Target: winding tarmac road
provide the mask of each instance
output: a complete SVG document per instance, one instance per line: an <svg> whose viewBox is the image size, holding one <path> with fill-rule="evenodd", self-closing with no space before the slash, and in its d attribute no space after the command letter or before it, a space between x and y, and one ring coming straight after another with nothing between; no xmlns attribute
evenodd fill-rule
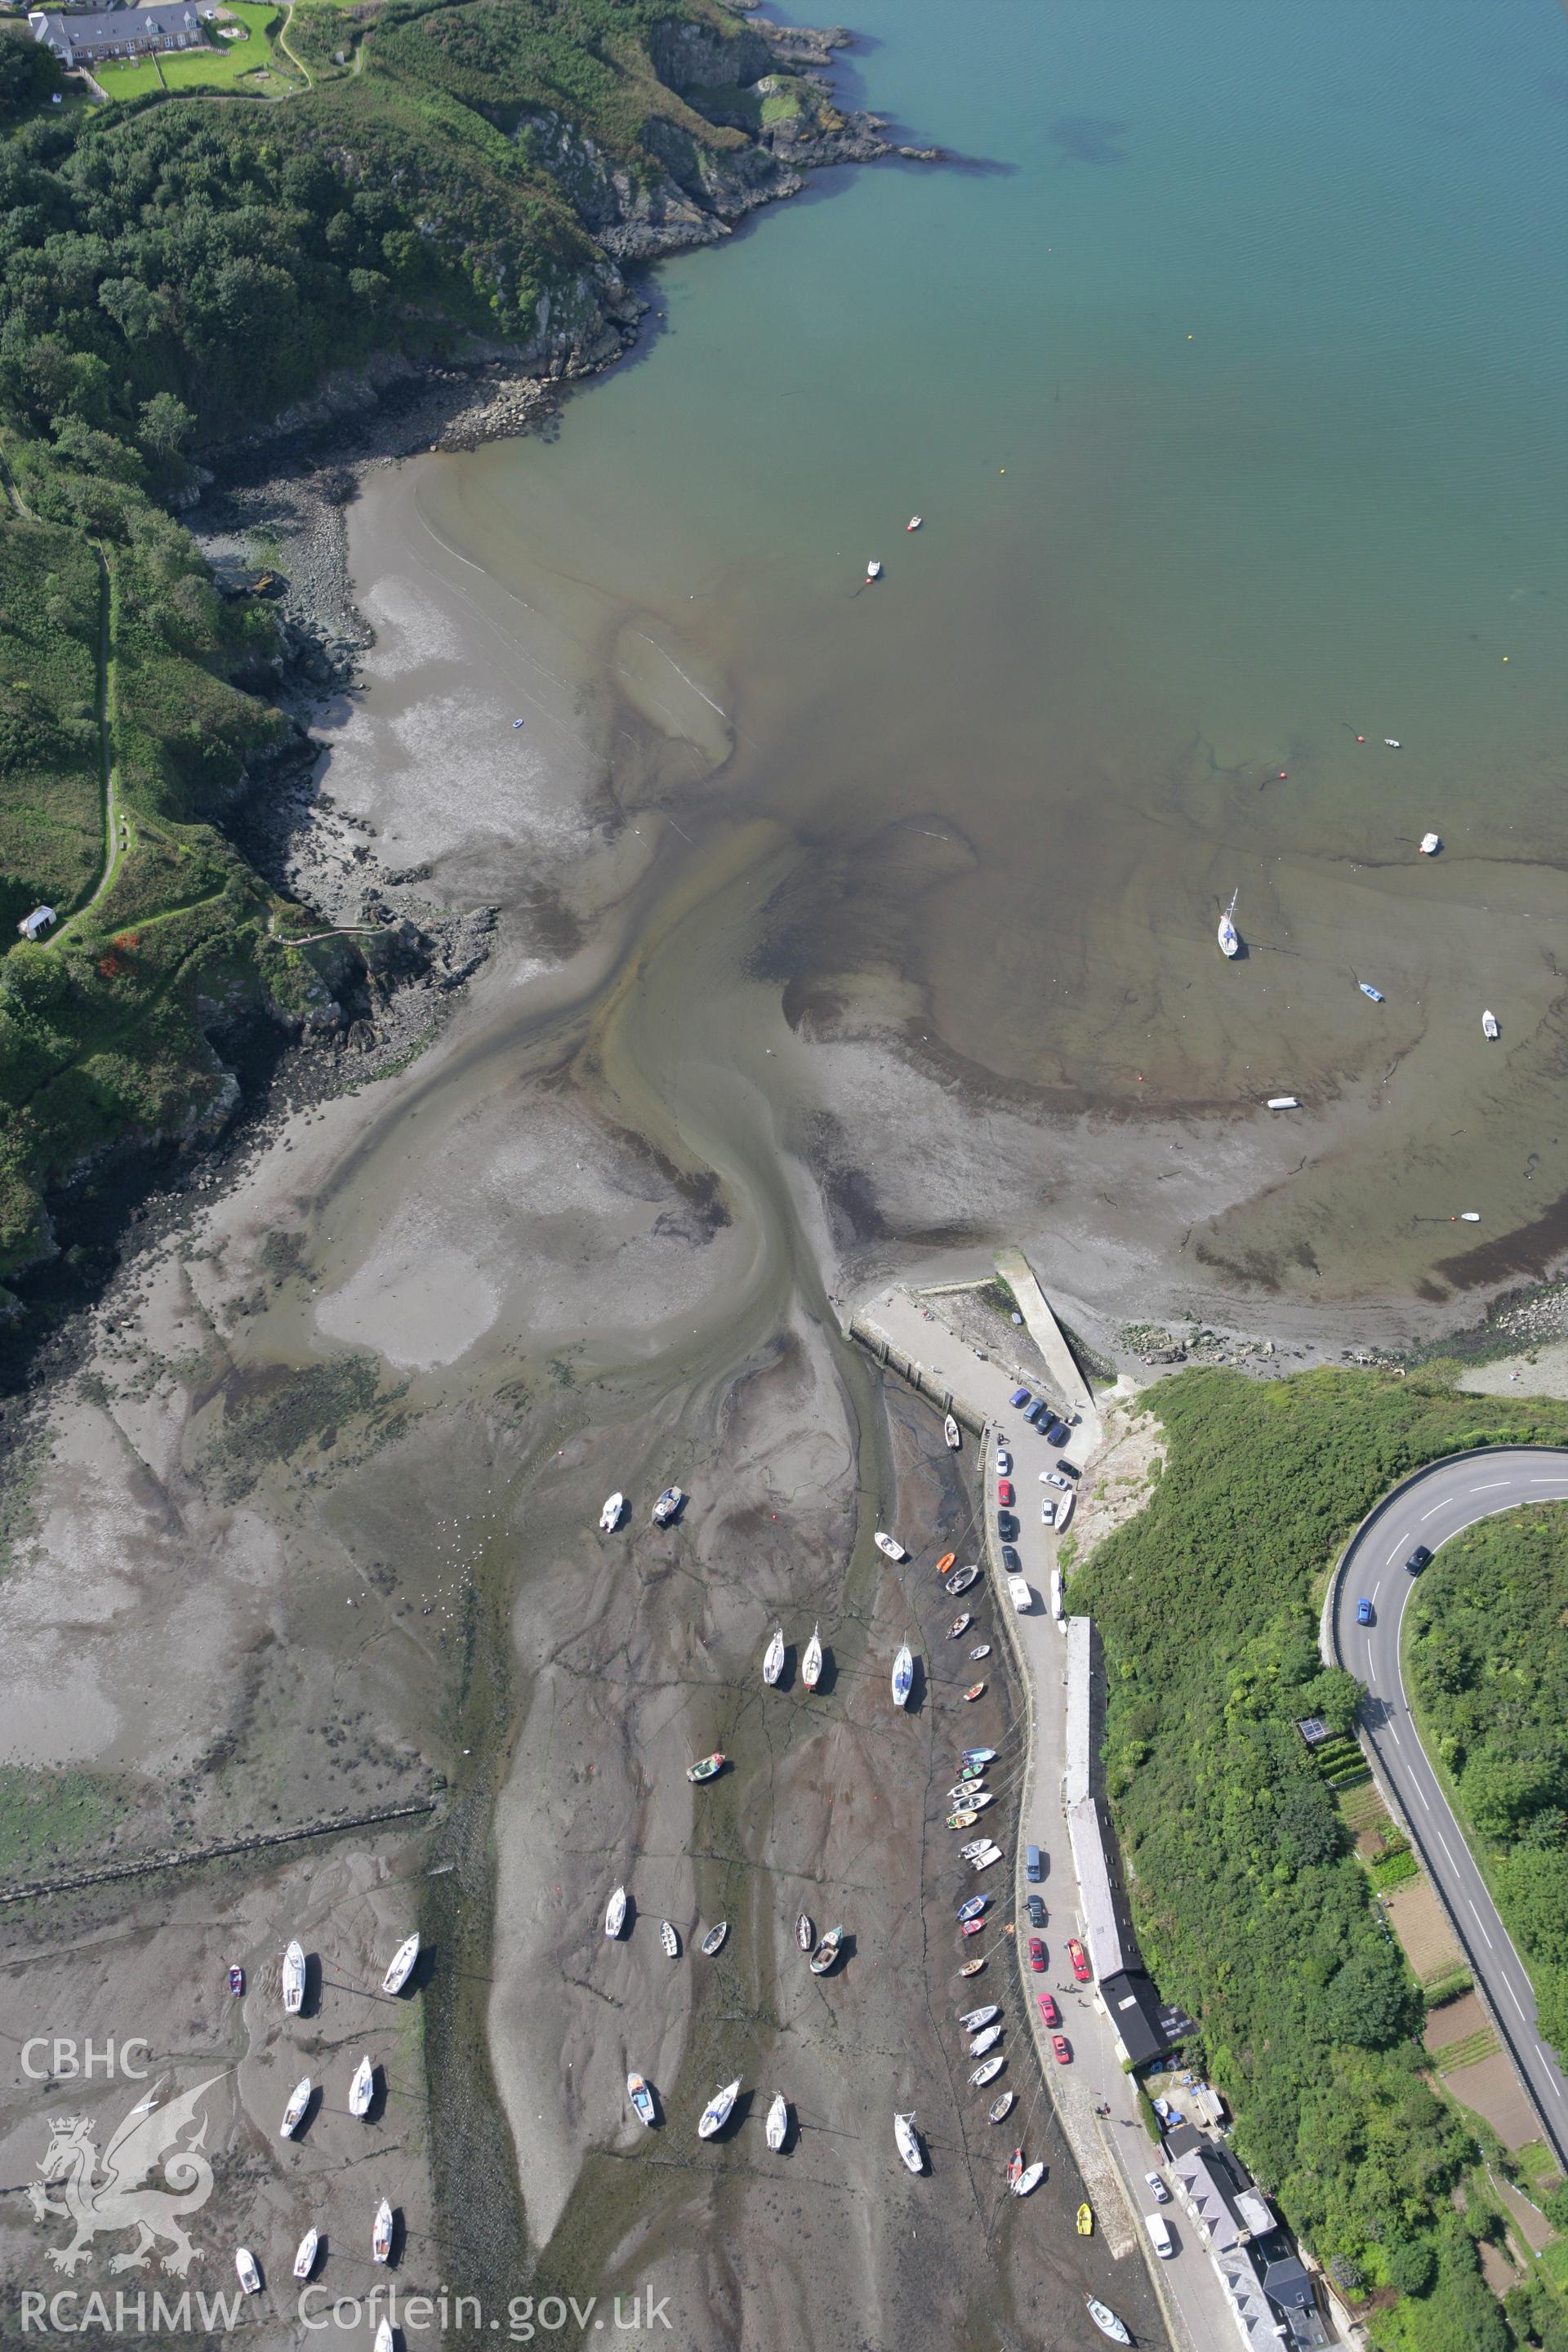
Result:
<svg viewBox="0 0 1568 2352"><path fill-rule="evenodd" d="M1400 1669L1400 1633L1404 1610L1418 1579L1405 1564L1418 1545L1433 1551L1482 1518L1527 1504L1568 1499L1568 1450L1494 1448L1436 1464L1397 1489L1363 1523L1345 1549L1325 1608L1324 1633L1329 1654L1366 1685L1362 1727L1382 1779L1448 1913L1471 1969L1542 2120L1551 2147L1568 2169L1568 2082L1538 2031L1531 1985L1416 1734ZM1357 1603L1363 1598L1372 1603L1373 1623L1357 1623Z"/></svg>

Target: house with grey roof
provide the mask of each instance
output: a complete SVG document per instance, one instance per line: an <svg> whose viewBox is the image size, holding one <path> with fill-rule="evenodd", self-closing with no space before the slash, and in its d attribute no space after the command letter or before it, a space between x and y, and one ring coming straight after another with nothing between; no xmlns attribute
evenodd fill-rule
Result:
<svg viewBox="0 0 1568 2352"><path fill-rule="evenodd" d="M176 4L67 14L62 11L37 9L29 13L27 23L35 39L50 47L66 68L85 67L110 58L126 59L158 52L170 52L204 47L204 34L196 7L176 0Z"/></svg>

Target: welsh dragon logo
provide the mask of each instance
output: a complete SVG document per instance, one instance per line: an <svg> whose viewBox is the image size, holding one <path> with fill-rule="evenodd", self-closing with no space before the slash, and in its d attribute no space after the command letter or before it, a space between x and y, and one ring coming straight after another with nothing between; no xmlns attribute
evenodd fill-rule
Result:
<svg viewBox="0 0 1568 2352"><path fill-rule="evenodd" d="M222 2076L216 2076L160 2107L156 2088L124 2117L100 2158L88 2116L51 2117L48 2149L37 2167L42 2179L26 2184L35 2218L64 2217L75 2226L71 2243L47 2252L56 2269L74 2275L98 2234L134 2231L136 2243L110 2259L110 2273L146 2267L159 2240L172 2249L161 2258L162 2270L183 2277L200 2254L184 2227L184 2217L202 2209L214 2186L212 2166L204 2150L207 2118L197 2111L205 2094ZM161 2170L164 2186L153 2178Z"/></svg>

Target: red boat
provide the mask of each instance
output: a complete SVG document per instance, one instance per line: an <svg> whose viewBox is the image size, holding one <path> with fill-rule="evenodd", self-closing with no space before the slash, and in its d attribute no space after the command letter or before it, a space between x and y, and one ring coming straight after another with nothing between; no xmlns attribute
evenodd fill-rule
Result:
<svg viewBox="0 0 1568 2352"><path fill-rule="evenodd" d="M1024 2169L1024 2150L1018 2147L1013 2152L1006 2168L1006 2179L1009 2189L1014 2189L1022 2177Z"/></svg>

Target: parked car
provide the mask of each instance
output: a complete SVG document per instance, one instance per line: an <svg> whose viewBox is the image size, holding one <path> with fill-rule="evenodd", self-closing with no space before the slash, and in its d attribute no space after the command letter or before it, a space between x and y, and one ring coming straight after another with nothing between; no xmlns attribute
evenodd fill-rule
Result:
<svg viewBox="0 0 1568 2352"><path fill-rule="evenodd" d="M1090 1982L1091 1972L1089 1961L1082 1944L1076 1938L1069 1938L1068 1945L1068 1953L1074 1975L1079 1983Z"/></svg>
<svg viewBox="0 0 1568 2352"><path fill-rule="evenodd" d="M1037 1973L1044 1973L1047 1964L1044 1942L1037 1937L1030 1937L1027 1941L1026 1948L1031 1969Z"/></svg>
<svg viewBox="0 0 1568 2352"><path fill-rule="evenodd" d="M1050 1409L1043 1399L1037 1399L1029 1406L1025 1415L1026 1420L1037 1428L1047 1424L1052 1417Z"/></svg>
<svg viewBox="0 0 1568 2352"><path fill-rule="evenodd" d="M1060 2023L1060 2012L1054 1995L1047 1991L1041 1991L1037 1997L1041 2017L1047 2028L1058 2028Z"/></svg>
<svg viewBox="0 0 1568 2352"><path fill-rule="evenodd" d="M1028 1923L1033 1928L1043 1928L1047 1923L1047 1912L1043 1898L1032 1893L1026 1896L1026 1908Z"/></svg>
<svg viewBox="0 0 1568 2352"><path fill-rule="evenodd" d="M997 1528L999 1536L1005 1542L1016 1539L1019 1532L1018 1521L1011 1512L1005 1509L999 1509L997 1515Z"/></svg>
<svg viewBox="0 0 1568 2352"><path fill-rule="evenodd" d="M1433 1557L1432 1551L1425 1545L1418 1545L1410 1556L1405 1563L1407 1570L1411 1575L1418 1574L1429 1564Z"/></svg>
<svg viewBox="0 0 1568 2352"><path fill-rule="evenodd" d="M1071 1433L1068 1424L1058 1420L1043 1430L1047 1443L1055 1447L1065 1446Z"/></svg>
<svg viewBox="0 0 1568 2352"><path fill-rule="evenodd" d="M1063 1491L1070 1491L1069 1481L1056 1469L1039 1473L1040 1482L1047 1484Z"/></svg>
<svg viewBox="0 0 1568 2352"><path fill-rule="evenodd" d="M1005 1476L998 1480L998 1504L1011 1507L1016 1502L1015 1490L1009 1479Z"/></svg>
<svg viewBox="0 0 1568 2352"><path fill-rule="evenodd" d="M1035 1595L1026 1580L1022 1574L1010 1573L1007 1578L1009 1597L1016 1613L1023 1614L1031 1613L1034 1606ZM1003 1556L1006 1557L1006 1547Z"/></svg>
<svg viewBox="0 0 1568 2352"><path fill-rule="evenodd" d="M1021 1571L1021 1561L1016 1549L1005 1542L1001 1549L1001 1555L1004 1570L1011 1578L1018 1575Z"/></svg>
<svg viewBox="0 0 1568 2352"><path fill-rule="evenodd" d="M1162 2176L1156 2170L1151 2170L1145 2175L1146 2182L1157 2202L1163 2203L1170 2201L1170 2189Z"/></svg>
<svg viewBox="0 0 1568 2352"><path fill-rule="evenodd" d="M1044 1873L1043 1858L1040 1848L1036 1844L1027 1844L1026 1850L1026 1876L1030 1883L1037 1884L1042 1880Z"/></svg>
<svg viewBox="0 0 1568 2352"><path fill-rule="evenodd" d="M1058 2032L1051 2035L1051 2043L1053 2053L1058 2064L1066 2065L1070 2063L1072 2056L1070 2046L1066 2037Z"/></svg>
<svg viewBox="0 0 1568 2352"><path fill-rule="evenodd" d="M995 1469L999 1476L1005 1476L1011 1473L1013 1466L1012 1455L1005 1448L998 1448L995 1459Z"/></svg>
<svg viewBox="0 0 1568 2352"><path fill-rule="evenodd" d="M1041 1510L1042 1525L1048 1528L1055 1527L1057 1516L1057 1504L1053 1497L1043 1498Z"/></svg>
<svg viewBox="0 0 1568 2352"><path fill-rule="evenodd" d="M1026 1388L1020 1387L1012 1391L1009 1402L1014 1408L1022 1408L1027 1406L1031 1401L1030 1391Z"/></svg>
<svg viewBox="0 0 1568 2352"><path fill-rule="evenodd" d="M1363 1626L1370 1626L1373 1622L1373 1604L1369 1599L1363 1597L1358 1600L1356 1611L1357 1623Z"/></svg>
<svg viewBox="0 0 1568 2352"><path fill-rule="evenodd" d="M1145 2226L1158 2255L1163 2259L1169 2259L1174 2253L1174 2245L1169 2227L1163 2215L1158 2212L1145 2215Z"/></svg>
<svg viewBox="0 0 1568 2352"><path fill-rule="evenodd" d="M1077 1481L1081 1475L1080 1467L1063 1454L1057 1465L1058 1470L1070 1480Z"/></svg>

